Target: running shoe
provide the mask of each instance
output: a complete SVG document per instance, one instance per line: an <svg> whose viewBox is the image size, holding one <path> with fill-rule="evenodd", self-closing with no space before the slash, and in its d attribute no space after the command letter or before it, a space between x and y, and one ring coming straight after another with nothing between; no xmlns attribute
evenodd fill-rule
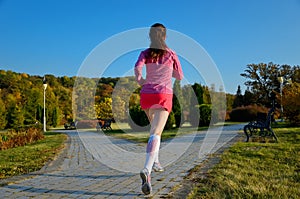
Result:
<svg viewBox="0 0 300 199"><path fill-rule="evenodd" d="M149 195L150 194L152 190L151 184L150 180L151 182L151 178L147 169L148 168L144 168L140 173L140 176L142 180L142 191L145 195Z"/></svg>
<svg viewBox="0 0 300 199"><path fill-rule="evenodd" d="M164 169L160 164L159 162L154 162L152 169L156 172L163 172L164 170Z"/></svg>

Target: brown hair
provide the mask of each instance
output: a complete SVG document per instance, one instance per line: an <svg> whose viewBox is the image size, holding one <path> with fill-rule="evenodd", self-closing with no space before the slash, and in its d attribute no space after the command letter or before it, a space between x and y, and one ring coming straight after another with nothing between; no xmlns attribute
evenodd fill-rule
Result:
<svg viewBox="0 0 300 199"><path fill-rule="evenodd" d="M156 23L152 25L150 29L149 36L151 41L148 55L149 57L156 61L163 56L166 52L167 46L165 42L166 34L166 28L163 24L157 23Z"/></svg>

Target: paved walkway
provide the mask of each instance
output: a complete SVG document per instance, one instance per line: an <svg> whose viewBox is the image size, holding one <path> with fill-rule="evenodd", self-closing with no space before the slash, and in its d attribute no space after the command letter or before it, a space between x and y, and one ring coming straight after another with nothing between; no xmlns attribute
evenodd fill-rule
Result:
<svg viewBox="0 0 300 199"><path fill-rule="evenodd" d="M144 157L145 144L136 144L123 140L113 138L105 139L100 138L101 133L84 132L79 134L75 131L63 131L69 135L69 142L68 149L61 160L57 166L53 165L43 169L39 172L27 175L25 179L20 180L8 185L0 187L0 198L6 199L44 198L52 198L50 199L62 198L146 198L141 192L141 181L138 173L144 161L143 157L140 161L133 161L132 158L140 158L140 154ZM210 132L211 137L205 136L207 132L201 131L193 134L180 137L167 142L162 142L161 148L162 152L162 157L170 157L165 163L161 157L161 162L165 167L165 171L160 173L152 173L153 198L163 198L167 196L175 185L179 185L190 169L202 162L207 158L206 152L213 153L222 147L236 136L242 125L224 126L222 131L214 130ZM205 146L204 139L206 143L213 142L214 137L218 136L217 143L207 151L200 147ZM177 149L172 148L171 142L179 144ZM112 163L106 160L109 155L113 157ZM117 158L115 154L124 154ZM218 132L222 132L219 138ZM131 172L132 168L137 172ZM131 163L133 167L128 167ZM128 152L131 155L127 157Z"/></svg>

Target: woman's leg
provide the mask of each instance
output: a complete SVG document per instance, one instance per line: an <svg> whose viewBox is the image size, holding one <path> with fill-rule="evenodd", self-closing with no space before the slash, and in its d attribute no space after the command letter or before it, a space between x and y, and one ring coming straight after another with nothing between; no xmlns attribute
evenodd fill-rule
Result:
<svg viewBox="0 0 300 199"><path fill-rule="evenodd" d="M145 109L147 110L144 110L146 114L150 124L150 126L154 116L152 112L151 111L151 116L150 113L150 109Z"/></svg>
<svg viewBox="0 0 300 199"><path fill-rule="evenodd" d="M164 109L149 109L149 113L146 113L149 119L150 118L151 119L151 123L150 136L148 141L147 148L146 153L147 151L145 166L149 172L149 174L150 174L152 170L153 164L155 161L158 162L158 156L161 138L161 135L163 131L165 125L168 118L169 112Z"/></svg>
<svg viewBox="0 0 300 199"><path fill-rule="evenodd" d="M151 116L149 110L150 109L145 109L147 110L144 110L146 114L149 121L151 127L151 124L154 117L154 113L155 112L151 111ZM159 163L159 158L158 160L159 155L156 155L154 161L155 163ZM150 138L151 135L151 131L149 136Z"/></svg>
<svg viewBox="0 0 300 199"><path fill-rule="evenodd" d="M147 152L145 164L144 169L140 172L140 176L142 180L142 189L143 193L147 195L150 194L152 189L151 184L151 176L150 176L154 162L158 157L158 153L160 145L161 135L163 130L169 114L166 110L162 109L149 109L145 111L148 117L151 127L150 131L150 135L147 146Z"/></svg>

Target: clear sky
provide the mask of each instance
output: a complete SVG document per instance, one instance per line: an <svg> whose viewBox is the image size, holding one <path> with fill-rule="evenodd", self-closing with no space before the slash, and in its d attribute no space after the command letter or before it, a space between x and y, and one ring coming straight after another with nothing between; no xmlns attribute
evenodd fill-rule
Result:
<svg viewBox="0 0 300 199"><path fill-rule="evenodd" d="M192 38L206 50L217 66L223 79L226 92L235 93L239 84L243 87L245 80L240 75L250 63L272 62L278 64L300 65L300 0L189 0L185 1L171 0L134 1L130 0L45 0L0 0L0 69L36 75L52 74L56 76L76 76L81 64L91 51L99 44L114 35L127 30L149 26L156 22L161 22L168 28L184 34ZM131 59L119 59L120 66L114 65L106 75L110 76L119 76L120 67L125 67L127 71L132 68L136 60L135 55ZM185 63L183 59L183 70L190 76L194 75L192 71L185 69Z"/></svg>

